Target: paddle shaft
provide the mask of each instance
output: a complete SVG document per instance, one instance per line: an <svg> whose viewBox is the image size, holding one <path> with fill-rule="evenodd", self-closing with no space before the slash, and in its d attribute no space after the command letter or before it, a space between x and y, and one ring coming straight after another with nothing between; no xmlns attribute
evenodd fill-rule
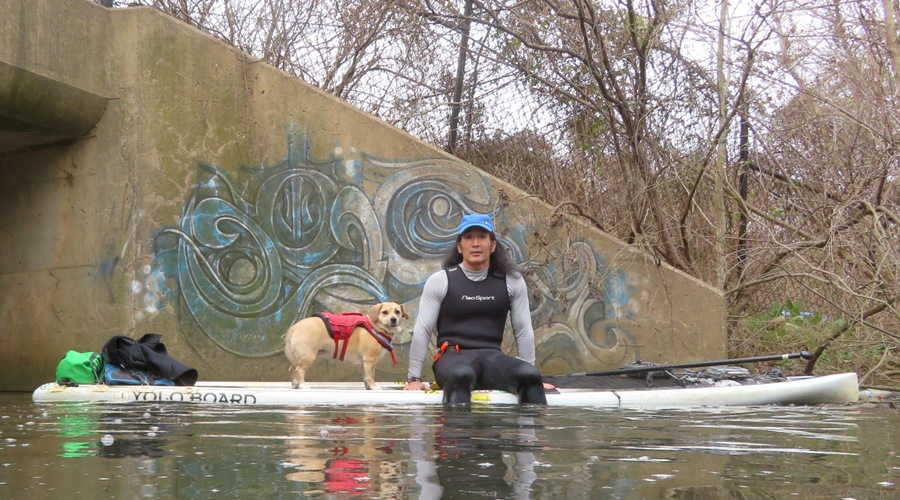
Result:
<svg viewBox="0 0 900 500"><path fill-rule="evenodd" d="M798 353L754 357L738 358L722 360L662 365L649 365L645 367L624 368L620 369L604 371L577 373L570 374L567 376L609 376L627 374L634 374L677 369L694 368L732 364L752 363L802 358L807 360L812 358L813 354L807 351L802 351Z"/></svg>

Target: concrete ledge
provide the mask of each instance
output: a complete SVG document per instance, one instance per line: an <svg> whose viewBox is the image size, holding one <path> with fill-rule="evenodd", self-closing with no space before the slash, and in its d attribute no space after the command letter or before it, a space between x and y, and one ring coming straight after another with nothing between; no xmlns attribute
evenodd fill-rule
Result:
<svg viewBox="0 0 900 500"><path fill-rule="evenodd" d="M107 103L106 98L5 63L0 62L0 152L4 152L81 137L90 131L103 116Z"/></svg>

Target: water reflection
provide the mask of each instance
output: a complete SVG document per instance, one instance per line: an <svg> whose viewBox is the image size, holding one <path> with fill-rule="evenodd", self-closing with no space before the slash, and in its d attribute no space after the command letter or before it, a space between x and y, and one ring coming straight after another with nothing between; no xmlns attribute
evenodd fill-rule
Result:
<svg viewBox="0 0 900 500"><path fill-rule="evenodd" d="M399 440L384 436L391 427L398 426L397 417L387 414L372 413L352 414L324 418L317 412L298 411L289 413L285 418L291 438L286 441L288 459L283 465L291 470L285 478L304 484L304 491L310 494L374 494L383 498L402 498L405 490L402 482L403 460L394 454Z"/></svg>
<svg viewBox="0 0 900 500"><path fill-rule="evenodd" d="M323 418L322 412L304 410L289 412L285 418L290 437L285 440L287 459L282 464L288 471L285 477L301 484L304 492L317 495L363 495L384 498L406 498L410 493L404 477L413 476L420 491L415 496L422 498L469 498L475 495L493 498L526 497L536 477L534 450L540 447L535 426L536 414L523 413L518 410L479 408L468 411L447 411L439 407L407 406L393 409L375 407L348 409L344 415Z"/></svg>
<svg viewBox="0 0 900 500"><path fill-rule="evenodd" d="M107 407L96 405L63 405L60 409L68 411L59 417L56 431L61 438L61 451L58 456L65 458L80 458L94 456L111 458L146 457L162 457L168 453L163 449L167 441L163 438L170 430L171 424L167 415L153 416L146 411L137 415L127 408L111 406Z"/></svg>
<svg viewBox="0 0 900 500"><path fill-rule="evenodd" d="M99 441L94 441L88 440L96 434L96 419L93 415L83 414L75 414L73 415L65 415L59 418L60 426L58 432L63 439L59 456L66 458L76 458L96 455Z"/></svg>
<svg viewBox="0 0 900 500"><path fill-rule="evenodd" d="M534 470L536 460L533 451L539 446L535 431L535 418L533 414L501 409L474 409L470 411L440 410L437 415L417 407L412 414L409 448L411 457L416 463L416 481L422 489L423 496L429 498L470 498L474 496L486 496L491 498L526 497L537 476Z"/></svg>
<svg viewBox="0 0 900 500"><path fill-rule="evenodd" d="M28 397L13 399L0 397L0 498L142 497L175 498L298 498L473 498L895 498L900 477L900 412L882 407L782 407L711 409L492 408L476 407L469 412L449 412L438 406L386 405L288 408L173 405L91 405L33 404Z"/></svg>

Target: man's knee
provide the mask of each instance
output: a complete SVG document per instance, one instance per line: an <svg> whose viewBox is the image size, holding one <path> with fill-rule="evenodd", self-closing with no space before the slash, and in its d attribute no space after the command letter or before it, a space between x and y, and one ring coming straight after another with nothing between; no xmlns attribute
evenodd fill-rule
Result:
<svg viewBox="0 0 900 500"><path fill-rule="evenodd" d="M470 366L466 364L458 364L447 367L444 371L445 384L442 384L446 387L450 386L455 387L467 388L470 390L474 387L476 376L474 369Z"/></svg>
<svg viewBox="0 0 900 500"><path fill-rule="evenodd" d="M541 375L538 369L529 363L524 362L516 364L512 371L513 378L518 381L519 385L532 385L542 383Z"/></svg>
<svg viewBox="0 0 900 500"><path fill-rule="evenodd" d="M514 374L520 403L545 404L547 403L541 375L537 368L530 364L526 363L520 363L514 370Z"/></svg>
<svg viewBox="0 0 900 500"><path fill-rule="evenodd" d="M476 375L474 370L471 366L464 364L458 364L446 368L443 372L443 404L458 407L467 407L471 402L471 392L474 387L476 379Z"/></svg>

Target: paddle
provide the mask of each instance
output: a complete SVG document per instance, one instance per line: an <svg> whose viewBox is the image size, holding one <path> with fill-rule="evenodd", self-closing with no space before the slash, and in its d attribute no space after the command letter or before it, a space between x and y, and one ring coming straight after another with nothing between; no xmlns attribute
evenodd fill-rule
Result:
<svg viewBox="0 0 900 500"><path fill-rule="evenodd" d="M750 357L711 361L693 362L676 364L660 365L647 364L646 366L639 366L605 371L574 373L559 376L608 376L628 374L633 374L678 369L704 367L731 364L737 364L794 359L801 358L807 360L812 359L813 355L810 351L802 351L798 353Z"/></svg>

